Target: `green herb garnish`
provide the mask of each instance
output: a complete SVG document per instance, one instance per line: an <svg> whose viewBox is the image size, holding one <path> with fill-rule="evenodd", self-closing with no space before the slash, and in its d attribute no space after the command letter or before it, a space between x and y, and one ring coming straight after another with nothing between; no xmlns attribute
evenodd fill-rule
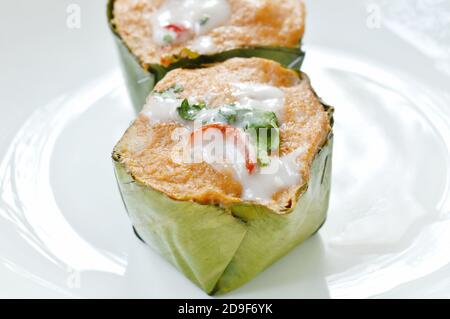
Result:
<svg viewBox="0 0 450 319"><path fill-rule="evenodd" d="M275 113L261 110L250 107L240 108L232 104L212 110L210 115L204 120L203 125L219 122L242 127L244 131L248 134L255 144L257 151L257 159L260 166L266 166L270 164L270 153L279 148L279 130L278 121ZM194 121L200 111L206 107L205 103L196 104L190 105L186 98L177 110L179 115L185 120Z"/></svg>
<svg viewBox="0 0 450 319"><path fill-rule="evenodd" d="M203 26L207 24L210 18L211 17L205 16L201 18L199 22L200 26Z"/></svg>
<svg viewBox="0 0 450 319"><path fill-rule="evenodd" d="M257 158L258 162L262 167L270 165L270 152L279 148L279 130L278 121L275 113L256 109L251 107L247 108L238 108L234 105L227 105L222 107L218 111L218 113L225 122L229 124L236 124L244 129L245 132L248 133L255 144L257 149Z"/></svg>
<svg viewBox="0 0 450 319"><path fill-rule="evenodd" d="M193 104L191 105L187 99L184 99L181 104L177 109L179 116L185 120L191 121L195 120L196 117L200 111L206 107L205 103Z"/></svg>
<svg viewBox="0 0 450 319"><path fill-rule="evenodd" d="M227 105L222 107L218 110L218 114L229 124L234 124L237 122L238 112L235 106L233 105Z"/></svg>
<svg viewBox="0 0 450 319"><path fill-rule="evenodd" d="M182 85L178 84L173 84L173 85L166 89L162 91L155 91L155 94L159 94L160 95L164 98L174 98L177 96L175 95L184 91L184 87Z"/></svg>
<svg viewBox="0 0 450 319"><path fill-rule="evenodd" d="M164 34L163 41L166 43L171 44L173 42L173 38L172 35L168 34L166 34L165 36Z"/></svg>
<svg viewBox="0 0 450 319"><path fill-rule="evenodd" d="M264 167L270 164L270 159L269 152L270 152L279 148L279 132L278 121L275 114L276 113L258 110L253 110L245 113L241 121L245 131L248 132L256 144L257 148L257 158L260 165Z"/></svg>
<svg viewBox="0 0 450 319"><path fill-rule="evenodd" d="M184 91L184 87L182 85L178 84L176 84L172 85L169 89L170 90L174 93L180 93Z"/></svg>

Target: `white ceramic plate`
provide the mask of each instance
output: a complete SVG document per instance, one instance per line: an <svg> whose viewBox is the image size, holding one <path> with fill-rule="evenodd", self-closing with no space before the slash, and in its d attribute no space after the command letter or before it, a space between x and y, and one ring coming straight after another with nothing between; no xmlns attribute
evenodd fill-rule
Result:
<svg viewBox="0 0 450 319"><path fill-rule="evenodd" d="M392 0L388 1L332 0L312 0L307 2L309 11L305 48L308 55L304 66L319 94L336 109L334 167L331 204L328 221L319 233L245 286L226 296L237 298L283 298L450 297L450 4L448 0ZM16 0L1 3L0 18L1 51L0 94L0 297L134 297L141 298L164 297L201 298L207 296L134 237L116 186L110 158L111 149L133 118L112 39L106 26L104 1ZM67 17L80 9L80 28Z"/></svg>

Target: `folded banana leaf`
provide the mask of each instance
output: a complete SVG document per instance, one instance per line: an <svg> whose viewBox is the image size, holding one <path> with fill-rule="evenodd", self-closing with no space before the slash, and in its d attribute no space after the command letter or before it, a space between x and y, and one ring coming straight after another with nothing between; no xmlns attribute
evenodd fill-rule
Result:
<svg viewBox="0 0 450 319"><path fill-rule="evenodd" d="M160 64L151 64L145 65L133 54L124 41L117 32L113 23L113 8L115 0L109 0L107 7L107 16L109 25L114 35L115 42L118 48L124 74L125 74L127 87L136 112L139 112L144 104L146 98L153 88L156 83L163 78L165 74L171 70L179 68L194 68L203 66L207 64L215 63L224 61L234 57L258 57L276 61L286 67L299 70L303 62L305 54L300 47L300 43L297 48L275 47L248 47L231 50L211 55L200 55L187 49L178 55L172 57L172 63L168 66L164 66Z"/></svg>
<svg viewBox="0 0 450 319"><path fill-rule="evenodd" d="M211 205L204 205L189 201L176 201L159 192L141 184L131 176L120 162L119 154L114 153L113 157L116 175L122 196L136 232L142 240L165 258L194 283L210 295L220 295L240 287L315 233L325 222L329 201L331 177L333 135L331 131L327 140L313 160L308 184L301 189L296 204L285 214L276 214L265 206L252 204L237 204L228 208ZM334 108L324 105L329 115L331 126Z"/></svg>

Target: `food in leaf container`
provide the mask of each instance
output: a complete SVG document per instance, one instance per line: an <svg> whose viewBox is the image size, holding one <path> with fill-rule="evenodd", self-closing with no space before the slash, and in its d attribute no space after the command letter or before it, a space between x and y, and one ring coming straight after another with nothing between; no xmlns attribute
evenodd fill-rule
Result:
<svg viewBox="0 0 450 319"><path fill-rule="evenodd" d="M179 69L171 71L157 85L148 98L145 107L114 149L113 156L117 176L122 195L137 234L208 294L226 293L244 284L317 231L325 220L329 201L332 146L332 108L323 104L311 87L308 77L303 73L288 69L273 61L257 58L235 58L200 69Z"/></svg>
<svg viewBox="0 0 450 319"><path fill-rule="evenodd" d="M300 44L304 31L305 10L303 0L260 0L254 1L240 0L110 0L108 7L108 19L115 36L123 62L129 90L136 109L140 110L155 82L159 81L169 70L181 67L193 67L222 61L234 57L261 57L274 60L290 67L298 69L302 63L304 55L300 48Z"/></svg>

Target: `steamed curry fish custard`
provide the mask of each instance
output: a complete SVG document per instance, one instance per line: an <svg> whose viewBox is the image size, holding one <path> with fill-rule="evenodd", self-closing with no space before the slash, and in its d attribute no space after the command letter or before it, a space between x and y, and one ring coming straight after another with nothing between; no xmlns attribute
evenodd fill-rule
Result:
<svg viewBox="0 0 450 319"><path fill-rule="evenodd" d="M311 163L320 148L325 142L330 131L330 123L328 114L312 90L306 76L284 68L274 62L257 58L249 59L236 58L207 68L190 70L180 69L170 72L156 87L136 121L118 145L116 151L129 172L142 183L164 193L169 197L178 200L191 200L203 204L218 204L224 206L243 201L256 202L270 207L278 214L291 208L292 202L301 187L308 182ZM219 151L203 152L202 162L174 161L174 153L180 141L173 136L183 135L181 128L186 128L185 136L192 138L211 139L216 132L215 141L224 143L225 151L235 155L223 161L213 155ZM216 135L224 136L220 141Z"/></svg>
<svg viewBox="0 0 450 319"><path fill-rule="evenodd" d="M124 40L127 45L143 64L170 64L173 57L184 52L190 52L195 54L210 55L230 50L251 47L275 47L298 48L304 32L305 8L302 0L207 0L203 1L193 0L115 0L113 10L113 23L117 32Z"/></svg>
<svg viewBox="0 0 450 319"><path fill-rule="evenodd" d="M316 232L326 219L331 184L332 128L332 108L322 103L313 90L307 76L298 71L304 56L300 46L304 31L305 10L303 0L110 0L108 8L109 21L121 54L128 86L135 108L140 110L145 101L144 107L113 151L114 166L120 190L135 231L144 242L153 248L208 294L222 294L241 286Z"/></svg>
<svg viewBox="0 0 450 319"><path fill-rule="evenodd" d="M135 230L143 240L173 264L191 280L209 294L225 293L243 285L318 230L325 220L329 199L331 172L332 134L332 108L321 103L305 74L288 69L273 61L257 58L234 58L204 68L190 69L177 69L169 72L148 97L145 107L114 149L113 156L119 187ZM211 141L220 141L223 152L208 149ZM187 150L189 156L178 156Z"/></svg>
<svg viewBox="0 0 450 319"><path fill-rule="evenodd" d="M301 42L304 31L305 12L303 0L138 0L108 0L108 22L115 36L133 105L139 112L154 84L163 78L168 71L178 68L199 67L209 64L221 62L234 57L258 57L274 60L285 66L299 69L304 59L304 53L301 49Z"/></svg>

